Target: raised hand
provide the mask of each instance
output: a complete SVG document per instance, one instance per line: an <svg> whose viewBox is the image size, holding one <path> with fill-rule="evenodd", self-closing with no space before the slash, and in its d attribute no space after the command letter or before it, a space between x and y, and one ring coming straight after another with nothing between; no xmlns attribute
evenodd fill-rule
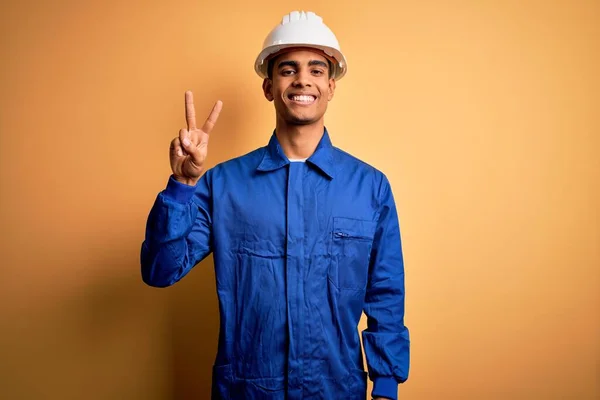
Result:
<svg viewBox="0 0 600 400"><path fill-rule="evenodd" d="M180 129L179 136L173 139L170 146L170 161L174 178L182 183L195 186L204 171L204 164L207 154L207 148L210 134L219 116L222 106L221 100L216 102L209 116L200 130L196 126L195 110L193 100L193 95L191 91L185 91L185 109L187 125L187 129Z"/></svg>

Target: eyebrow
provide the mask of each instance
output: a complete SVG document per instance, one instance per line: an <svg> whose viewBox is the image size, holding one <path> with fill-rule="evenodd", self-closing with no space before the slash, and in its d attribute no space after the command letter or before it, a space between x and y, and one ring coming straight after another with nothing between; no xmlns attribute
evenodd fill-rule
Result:
<svg viewBox="0 0 600 400"><path fill-rule="evenodd" d="M311 66L321 66L325 68L328 68L328 64L323 61L319 60L311 60L308 65Z"/></svg>
<svg viewBox="0 0 600 400"><path fill-rule="evenodd" d="M278 69L287 66L298 68L299 64L297 61L285 60L286 61L281 61L278 66ZM324 62L319 60L310 60L308 64L310 66L320 66L325 68L329 68L328 67L327 63Z"/></svg>

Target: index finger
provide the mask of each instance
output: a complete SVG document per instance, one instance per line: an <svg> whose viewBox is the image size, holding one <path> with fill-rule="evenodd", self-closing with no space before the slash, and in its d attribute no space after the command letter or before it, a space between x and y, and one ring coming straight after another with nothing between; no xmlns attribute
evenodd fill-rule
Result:
<svg viewBox="0 0 600 400"><path fill-rule="evenodd" d="M195 110L193 100L193 93L189 90L185 92L185 101L186 119L189 132L190 131L196 129Z"/></svg>
<svg viewBox="0 0 600 400"><path fill-rule="evenodd" d="M223 102L219 100L215 104L209 116L204 124L201 130L208 134L212 131L221 111Z"/></svg>

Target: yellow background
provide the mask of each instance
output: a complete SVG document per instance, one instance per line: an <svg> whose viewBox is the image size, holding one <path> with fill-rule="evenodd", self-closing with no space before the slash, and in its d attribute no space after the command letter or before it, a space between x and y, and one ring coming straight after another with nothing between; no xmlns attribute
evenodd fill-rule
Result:
<svg viewBox="0 0 600 400"><path fill-rule="evenodd" d="M399 210L406 263L407 322L412 334L411 379L400 389L401 399L600 399L600 126L599 122L600 64L600 3L596 1L321 1L73 1L3 1L0 10L0 160L1 166L0 397L4 399L205 399L209 397L210 369L216 348L218 317L211 258L197 266L182 282L166 290L145 287L140 279L138 256L147 213L169 175L168 144L184 124L184 90L194 90L198 115L205 116L217 98L225 104L210 145L209 165L243 154L266 143L274 126L273 105L265 100L251 65L268 31L288 12L299 8L316 11L335 32L349 61L349 73L339 84L325 120L335 144L382 170L390 177Z"/></svg>

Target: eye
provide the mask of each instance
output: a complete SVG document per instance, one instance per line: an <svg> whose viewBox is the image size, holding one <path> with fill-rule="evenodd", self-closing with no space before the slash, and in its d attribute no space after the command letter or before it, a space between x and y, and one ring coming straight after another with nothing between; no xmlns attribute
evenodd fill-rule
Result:
<svg viewBox="0 0 600 400"><path fill-rule="evenodd" d="M323 74L325 72L322 70L316 69L318 70L314 70L311 72L315 75L319 76Z"/></svg>
<svg viewBox="0 0 600 400"><path fill-rule="evenodd" d="M287 70L282 70L281 73L283 76L290 76L294 74L295 72L294 70L290 69L285 69Z"/></svg>

